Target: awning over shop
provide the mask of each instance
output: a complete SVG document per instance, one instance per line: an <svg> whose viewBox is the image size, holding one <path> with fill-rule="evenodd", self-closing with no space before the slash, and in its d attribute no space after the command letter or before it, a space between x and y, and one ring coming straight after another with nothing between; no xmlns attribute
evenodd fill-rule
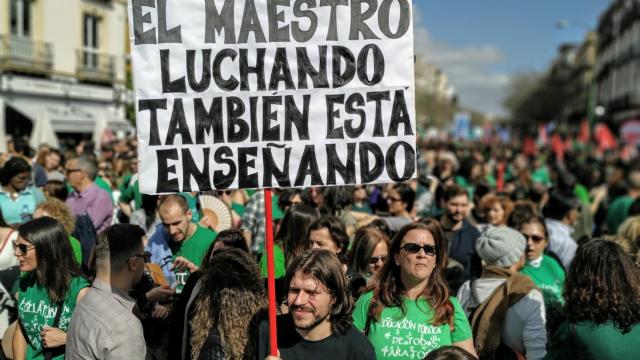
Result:
<svg viewBox="0 0 640 360"><path fill-rule="evenodd" d="M58 104L36 104L24 102L11 101L6 104L30 119L34 124L34 134L39 131L58 133L93 133L98 129L108 128L115 132L132 132L135 128L125 119L120 117L109 109L103 106L98 106L70 104L66 106ZM47 135L38 133L38 137L45 138L52 135Z"/></svg>

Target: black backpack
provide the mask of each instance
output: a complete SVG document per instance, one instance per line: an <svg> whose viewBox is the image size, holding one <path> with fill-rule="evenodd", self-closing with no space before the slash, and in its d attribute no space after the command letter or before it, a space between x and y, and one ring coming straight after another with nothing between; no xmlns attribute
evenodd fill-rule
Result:
<svg viewBox="0 0 640 360"><path fill-rule="evenodd" d="M83 268L87 266L90 257L97 240L97 233L95 228L89 215L86 214L76 215L76 224L72 236L79 240L81 245L82 253L82 262Z"/></svg>

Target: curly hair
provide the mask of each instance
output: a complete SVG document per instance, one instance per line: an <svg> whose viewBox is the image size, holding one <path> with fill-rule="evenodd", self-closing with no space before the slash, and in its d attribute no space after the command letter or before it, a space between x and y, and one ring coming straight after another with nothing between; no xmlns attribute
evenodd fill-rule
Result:
<svg viewBox="0 0 640 360"><path fill-rule="evenodd" d="M198 359L207 337L213 332L218 334L227 360L254 359L257 347L255 343L259 324L268 306L266 292L260 277L258 266L248 253L236 248L224 248L214 252L209 259L207 268L200 280L203 286L196 302L192 328L191 349L192 359Z"/></svg>
<svg viewBox="0 0 640 360"><path fill-rule="evenodd" d="M42 203L37 206L36 211L39 210L44 213L43 215L51 217L57 220L64 228L67 233L71 234L75 228L75 219L66 203L57 198L49 197L46 201Z"/></svg>
<svg viewBox="0 0 640 360"><path fill-rule="evenodd" d="M403 239L411 230L422 230L430 232L435 241L436 251L436 264L421 297L425 299L433 310L434 314L431 324L435 326L452 323L453 317L453 306L449 298L449 289L444 274L448 260L448 243L441 226L437 220L431 218L427 218L418 223L412 223L404 226L393 238L389 252L389 258L393 259L400 251L400 247ZM406 316L406 310L403 299L406 290L401 280L401 268L393 261L387 261L374 277L367 291L373 290L373 298L368 310L368 317L379 322L382 311L387 307L396 307L401 309L402 314Z"/></svg>
<svg viewBox="0 0 640 360"><path fill-rule="evenodd" d="M640 271L632 262L631 258L623 251L621 247L613 242L600 239L595 239L579 247L567 275L564 293L565 300L564 311L568 320L573 323L581 321L590 321L601 325L611 320L616 327L624 333L629 332L634 325L640 324L640 304L637 300L640 296Z"/></svg>
<svg viewBox="0 0 640 360"><path fill-rule="evenodd" d="M509 218L514 208L514 204L508 197L500 195L494 195L492 194L485 197L481 202L479 207L482 211L486 212L497 203L503 208L504 213L501 225L506 225Z"/></svg>

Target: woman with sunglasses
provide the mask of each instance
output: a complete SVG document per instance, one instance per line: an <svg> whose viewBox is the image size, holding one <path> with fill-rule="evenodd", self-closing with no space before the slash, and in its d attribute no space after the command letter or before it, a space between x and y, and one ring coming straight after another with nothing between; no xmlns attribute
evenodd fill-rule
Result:
<svg viewBox="0 0 640 360"><path fill-rule="evenodd" d="M350 255L349 268L353 271L361 274L364 278L368 279L377 273L382 267L388 257L389 247L389 240L387 236L379 230L373 227L365 227L358 230L355 235Z"/></svg>
<svg viewBox="0 0 640 360"><path fill-rule="evenodd" d="M14 243L14 253L18 260L20 271L25 274L21 277L17 296L19 325L14 334L12 343L14 359L45 359L45 353L52 352L52 359L64 359L64 346L66 342L66 331L76 304L89 289L89 284L82 276L74 257L67 233L59 222L49 217L43 217L25 223L18 228L19 237Z"/></svg>
<svg viewBox="0 0 640 360"><path fill-rule="evenodd" d="M526 250L526 264L520 272L530 277L542 292L547 313L547 322L551 325L553 319L559 310L563 303L563 289L565 278L565 271L558 261L552 257L544 253L549 243L548 239L546 226L543 218L538 215L532 215L515 228L526 238L527 245Z"/></svg>
<svg viewBox="0 0 640 360"><path fill-rule="evenodd" d="M392 241L388 260L373 279L368 291L358 299L353 314L354 325L366 334L376 350L377 359L381 360L402 358L407 359L423 359L430 351L446 345L452 345L460 347L475 355L470 326L463 310L455 297L450 297L448 286L444 277L447 261L447 243L440 225L435 219L427 219L420 223L412 223L401 228Z"/></svg>

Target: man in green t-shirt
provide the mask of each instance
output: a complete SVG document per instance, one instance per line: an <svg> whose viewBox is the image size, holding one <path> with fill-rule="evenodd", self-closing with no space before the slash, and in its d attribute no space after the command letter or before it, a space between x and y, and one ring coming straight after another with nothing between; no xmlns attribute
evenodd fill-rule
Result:
<svg viewBox="0 0 640 360"><path fill-rule="evenodd" d="M176 293L180 293L187 280L189 275L200 267L203 260L203 256L214 241L217 235L214 231L202 227L197 224L192 222L192 211L189 207L185 198L179 195L170 195L163 198L160 203L158 211L162 222L171 236L171 240L168 244L172 251L173 255L173 268L176 275Z"/></svg>
<svg viewBox="0 0 640 360"><path fill-rule="evenodd" d="M629 215L629 210L634 201L640 197L640 169L632 169L627 178L629 188L627 194L616 198L612 202L609 206L606 221L609 233L614 234L616 233L619 227Z"/></svg>

